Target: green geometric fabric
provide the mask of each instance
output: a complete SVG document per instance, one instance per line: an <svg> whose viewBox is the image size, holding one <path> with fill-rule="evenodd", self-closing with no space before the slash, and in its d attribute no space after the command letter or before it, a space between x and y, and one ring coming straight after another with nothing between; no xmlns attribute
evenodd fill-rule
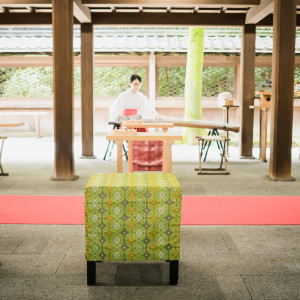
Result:
<svg viewBox="0 0 300 300"><path fill-rule="evenodd" d="M181 187L176 177L170 173L104 173L92 175L85 189L85 221L86 255L87 261L128 261L161 260L180 260L180 235L182 192Z"/></svg>

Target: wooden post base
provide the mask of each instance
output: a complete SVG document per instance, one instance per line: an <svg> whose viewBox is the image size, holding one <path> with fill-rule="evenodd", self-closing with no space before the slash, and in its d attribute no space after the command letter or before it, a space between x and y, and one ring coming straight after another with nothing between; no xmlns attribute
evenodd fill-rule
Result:
<svg viewBox="0 0 300 300"><path fill-rule="evenodd" d="M266 179L270 181L279 182L279 181L284 182L293 182L297 180L293 177L285 178L273 178L268 175L266 175L265 178Z"/></svg>
<svg viewBox="0 0 300 300"><path fill-rule="evenodd" d="M54 176L50 178L52 181L74 181L80 178L78 177L80 176L75 175L74 176L70 178L65 178L67 179L63 178L55 178Z"/></svg>

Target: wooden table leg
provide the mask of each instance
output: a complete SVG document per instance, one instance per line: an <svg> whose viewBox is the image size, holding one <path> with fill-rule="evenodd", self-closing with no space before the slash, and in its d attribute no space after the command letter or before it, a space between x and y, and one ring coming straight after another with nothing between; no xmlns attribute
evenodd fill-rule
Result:
<svg viewBox="0 0 300 300"><path fill-rule="evenodd" d="M203 171L202 170L202 166L201 165L202 161L203 147L204 141L200 139L198 139L199 156L199 172Z"/></svg>
<svg viewBox="0 0 300 300"><path fill-rule="evenodd" d="M116 140L117 148L117 173L121 173L123 172L122 163L122 150L123 140Z"/></svg>
<svg viewBox="0 0 300 300"><path fill-rule="evenodd" d="M166 144L166 154L167 164L166 168L167 168L166 172L168 173L172 173L172 148L173 142L171 141L167 141Z"/></svg>
<svg viewBox="0 0 300 300"><path fill-rule="evenodd" d="M132 173L133 171L133 141L128 141L127 145L128 147L127 155L128 159L128 173Z"/></svg>
<svg viewBox="0 0 300 300"><path fill-rule="evenodd" d="M228 123L229 121L229 107L226 107L223 111L223 121L224 123ZM229 138L229 133L228 131L224 131L224 134L226 138ZM227 145L227 155L230 155L228 154L229 152L229 148L228 150L229 144L228 142Z"/></svg>
<svg viewBox="0 0 300 300"><path fill-rule="evenodd" d="M267 162L266 157L267 138L267 132L268 114L268 110L266 109L260 109L260 160L263 162Z"/></svg>
<svg viewBox="0 0 300 300"><path fill-rule="evenodd" d="M36 137L39 138L40 138L40 115L37 114L36 117Z"/></svg>
<svg viewBox="0 0 300 300"><path fill-rule="evenodd" d="M0 176L8 176L9 174L4 172L4 170L1 162L2 158L2 154L3 150L4 142L6 138L6 137L3 136L1 137L0 138L2 140L1 144L0 153Z"/></svg>
<svg viewBox="0 0 300 300"><path fill-rule="evenodd" d="M166 141L163 141L163 155L162 159L163 157L162 166L162 171L163 173L167 173L167 146Z"/></svg>

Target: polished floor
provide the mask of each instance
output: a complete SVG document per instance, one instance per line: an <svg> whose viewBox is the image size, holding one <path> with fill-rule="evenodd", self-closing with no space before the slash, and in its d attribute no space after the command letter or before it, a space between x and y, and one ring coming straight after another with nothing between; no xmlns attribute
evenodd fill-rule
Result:
<svg viewBox="0 0 300 300"><path fill-rule="evenodd" d="M109 263L97 264L97 285L93 287L86 286L86 264L84 254L84 225L15 225L1 224L0 229L0 299L188 299L300 299L300 226L250 226L181 226L181 252L179 282L177 286L168 286L168 266L167 262L137 263ZM14 137L7 139L3 154L3 167L10 175L6 177L0 177L0 195L82 195L84 187L92 173L115 172L116 164L115 152L109 161L102 160L106 144L104 137L96 137L95 148L96 159L80 159L80 139L76 137L74 142L75 156L75 172L80 178L76 181L57 182L49 180L53 173L54 148L53 139L48 137L39 139ZM173 149L173 171L179 180L185 195L300 195L300 172L299 149L293 148L292 176L297 180L292 182L270 182L265 177L268 173L268 163L263 163L258 160L258 150L254 149L255 160L239 160L237 148L230 147L230 155L228 159L230 175L217 176L197 175L194 169L198 163L197 146L175 145ZM207 161L217 165L218 156L217 149L212 147Z"/></svg>

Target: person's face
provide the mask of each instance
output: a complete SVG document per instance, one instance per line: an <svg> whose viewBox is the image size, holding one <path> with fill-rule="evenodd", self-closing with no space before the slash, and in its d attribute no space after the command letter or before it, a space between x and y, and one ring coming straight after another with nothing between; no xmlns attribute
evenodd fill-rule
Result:
<svg viewBox="0 0 300 300"><path fill-rule="evenodd" d="M134 80L134 81L130 83L130 85L132 92L135 92L139 90L141 86L141 82L137 79Z"/></svg>

